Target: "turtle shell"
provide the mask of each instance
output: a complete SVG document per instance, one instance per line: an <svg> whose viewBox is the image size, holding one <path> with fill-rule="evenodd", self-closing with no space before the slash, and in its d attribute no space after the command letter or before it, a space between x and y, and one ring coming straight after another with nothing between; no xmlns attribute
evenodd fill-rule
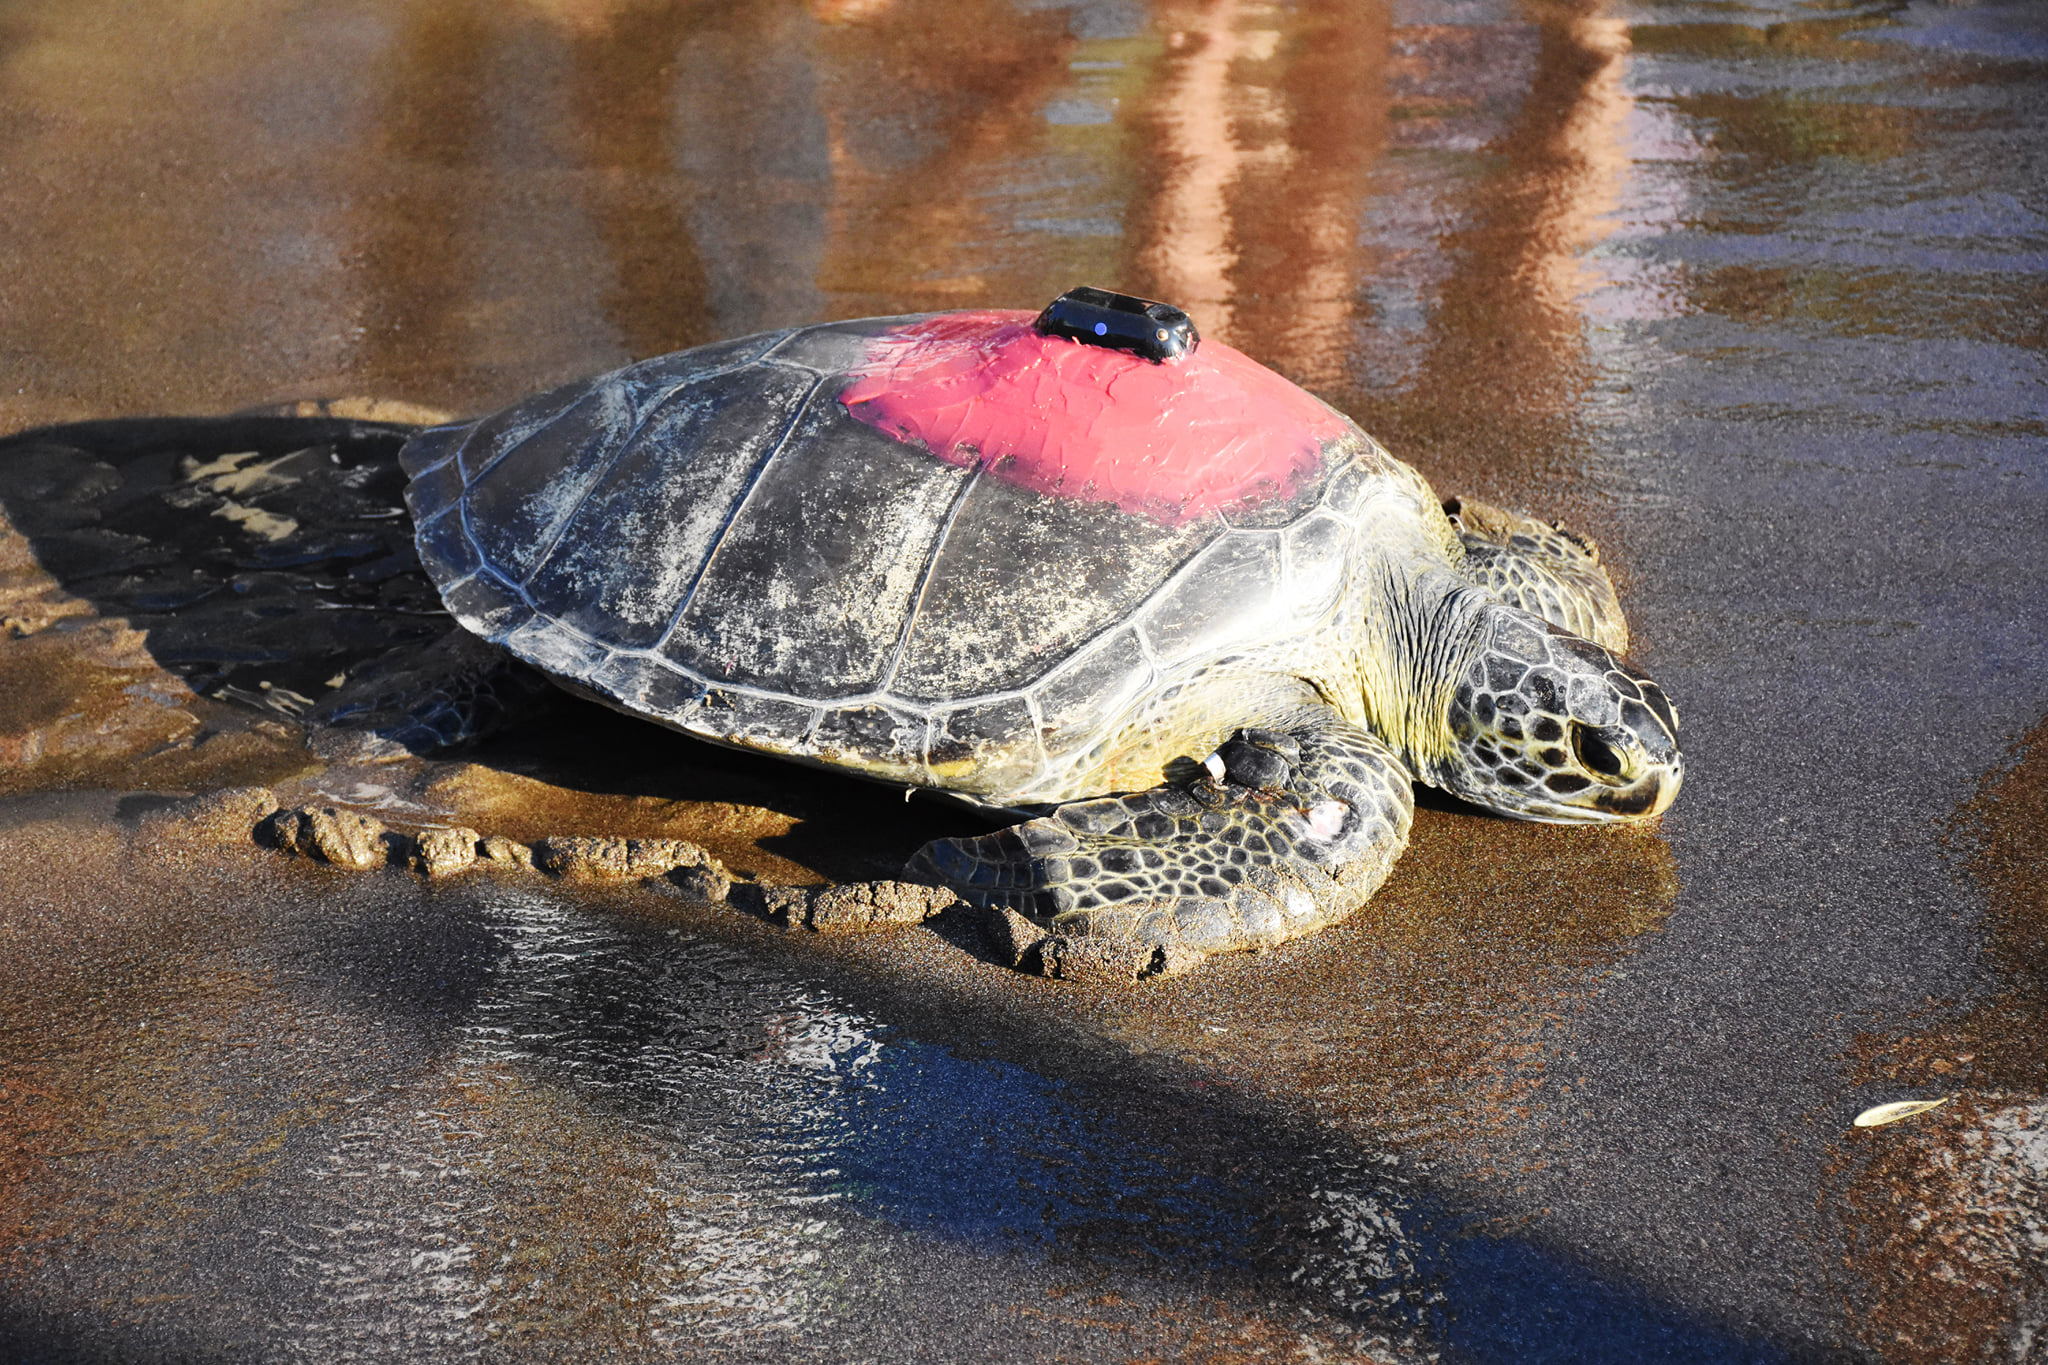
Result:
<svg viewBox="0 0 2048 1365"><path fill-rule="evenodd" d="M403 451L420 556L458 621L571 687L613 706L706 738L1006 805L1067 798L1078 766L1159 690L1275 644L1315 638L1347 601L1370 493L1396 465L1347 419L1233 350L1212 341L1168 365L1035 332L1028 312L869 319L763 334L665 356L541 395L477 422L423 431Z"/></svg>

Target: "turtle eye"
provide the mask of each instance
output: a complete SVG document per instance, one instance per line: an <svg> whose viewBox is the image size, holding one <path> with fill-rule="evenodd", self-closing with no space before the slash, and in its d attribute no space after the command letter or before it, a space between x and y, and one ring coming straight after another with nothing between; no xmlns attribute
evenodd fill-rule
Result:
<svg viewBox="0 0 2048 1365"><path fill-rule="evenodd" d="M1582 767L1608 781L1620 781L1627 767L1625 756L1593 728L1576 724L1571 727L1573 753Z"/></svg>

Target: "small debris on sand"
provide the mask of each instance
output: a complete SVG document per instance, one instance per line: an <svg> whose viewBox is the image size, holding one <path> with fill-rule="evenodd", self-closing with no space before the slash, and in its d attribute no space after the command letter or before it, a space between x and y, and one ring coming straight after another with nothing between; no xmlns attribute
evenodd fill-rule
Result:
<svg viewBox="0 0 2048 1365"><path fill-rule="evenodd" d="M409 867L429 877L445 877L482 864L537 870L563 880L665 882L691 898L713 903L723 902L732 888L732 876L719 859L695 844L678 839L622 839L569 836L543 837L530 847L500 835L485 835L467 827L428 827L412 832L391 829L369 813L325 806L275 810L275 804L244 800L238 808L255 817L253 830L259 842L344 869L362 871L393 864Z"/></svg>
<svg viewBox="0 0 2048 1365"><path fill-rule="evenodd" d="M534 865L533 853L530 847L502 835L486 835L479 840L478 851L480 860L531 869Z"/></svg>
<svg viewBox="0 0 2048 1365"><path fill-rule="evenodd" d="M1069 981L1115 983L1129 983L1148 973L1155 955L1153 946L1098 937L1051 935L1037 945L1043 975Z"/></svg>
<svg viewBox="0 0 2048 1365"><path fill-rule="evenodd" d="M763 884L757 883L740 887L732 903L783 927L829 933L882 929L918 924L963 903L951 890L916 883L884 880L823 887Z"/></svg>
<svg viewBox="0 0 2048 1365"><path fill-rule="evenodd" d="M468 869L478 861L482 837L477 831L464 827L422 829L415 837L411 860L413 867L430 877L442 877Z"/></svg>
<svg viewBox="0 0 2048 1365"><path fill-rule="evenodd" d="M278 803L268 787L243 785L176 800L150 812L141 819L142 828L157 836L175 833L189 837L222 840L239 836L263 822L278 809Z"/></svg>
<svg viewBox="0 0 2048 1365"><path fill-rule="evenodd" d="M834 886L811 894L800 922L807 928L823 933L920 923L962 902L953 891L921 884L886 880ZM800 921L791 916L792 927Z"/></svg>
<svg viewBox="0 0 2048 1365"><path fill-rule="evenodd" d="M379 820L360 812L332 807L304 807L278 811L259 824L258 837L298 856L317 858L335 866L358 871L381 867L392 860L393 845L404 838L393 834Z"/></svg>
<svg viewBox="0 0 2048 1365"><path fill-rule="evenodd" d="M628 839L552 836L536 841L532 849L533 866L555 877L601 880L668 880L695 898L715 903L725 901L731 887L731 877L721 862L701 847L680 839Z"/></svg>
<svg viewBox="0 0 2048 1365"><path fill-rule="evenodd" d="M990 911L983 925L984 938L999 960L1015 969L1028 971L1038 969L1038 949L1048 936L1047 931L1024 916L1012 910L998 907Z"/></svg>
<svg viewBox="0 0 2048 1365"><path fill-rule="evenodd" d="M1042 974L1062 980L1126 984L1136 980L1177 976L1204 962L1208 954L1174 944L1054 934L1035 944ZM1029 963L1017 964L1029 971Z"/></svg>

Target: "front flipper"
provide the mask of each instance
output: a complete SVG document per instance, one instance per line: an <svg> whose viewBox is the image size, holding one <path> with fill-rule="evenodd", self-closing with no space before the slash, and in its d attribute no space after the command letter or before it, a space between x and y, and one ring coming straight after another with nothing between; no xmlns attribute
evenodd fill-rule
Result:
<svg viewBox="0 0 2048 1365"><path fill-rule="evenodd" d="M1036 950L1050 969L1061 956L1087 958L1092 948L1112 946L1123 976L1178 972L1214 953L1275 945L1346 917L1377 888L1406 844L1413 815L1412 778L1394 752L1374 735L1321 709L1284 731L1241 730L1208 761L1205 775L1189 782L1064 805L1049 815L981 837L936 841L915 855L907 874L951 885L969 902L1023 916L1046 933L1044 942L1018 945L1014 958Z"/></svg>
<svg viewBox="0 0 2048 1365"><path fill-rule="evenodd" d="M1557 526L1470 499L1447 501L1446 510L1466 551L1458 570L1470 581L1503 602L1529 612L1619 654L1626 653L1629 632L1617 596L1593 542Z"/></svg>

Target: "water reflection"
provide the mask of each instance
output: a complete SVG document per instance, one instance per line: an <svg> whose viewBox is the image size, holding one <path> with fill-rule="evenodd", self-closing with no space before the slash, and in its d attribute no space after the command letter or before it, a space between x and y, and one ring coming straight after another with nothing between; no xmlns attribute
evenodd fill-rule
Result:
<svg viewBox="0 0 2048 1365"><path fill-rule="evenodd" d="M1202 1153L1016 1063L968 1059L911 1037L734 949L678 930L639 932L538 895L498 891L480 908L481 922L502 946L447 1072L484 1109L543 1084L629 1123L658 1153L633 1206L662 1213L665 1247L638 1252L661 1331L720 1334L831 1325L846 1308L844 1277L874 1223L984 1252L1053 1252L1184 1273L1256 1273L1323 1286L1342 1312L1401 1299L1418 1274L1402 1221L1407 1198L1373 1173L1320 1165L1317 1188L1288 1191L1240 1173L1247 1153ZM486 1249L534 1235L529 1228L487 1221L460 1234ZM1299 1226L1292 1211L1310 1197L1337 1214Z"/></svg>
<svg viewBox="0 0 2048 1365"><path fill-rule="evenodd" d="M1625 133L1634 103L1623 78L1630 49L1629 28L1597 3L1536 3L1522 6L1534 45L1516 51L1514 30L1424 30L1407 39L1421 69L1408 76L1423 103L1420 134L1439 147L1482 138L1485 156L1442 190L1457 207L1437 210L1447 227L1431 241L1428 265L1440 278L1419 284L1427 311L1427 329L1404 339L1414 350L1396 393L1360 395L1361 420L1434 471L1446 492L1459 491L1569 517L1583 529L1605 532L1607 513L1584 478L1590 463L1581 412L1594 375L1585 335L1587 298L1602 282L1585 258L1610 230L1629 156ZM1497 114L1509 89L1518 100L1504 120ZM1576 472L1573 481L1554 478L1561 468Z"/></svg>
<svg viewBox="0 0 2048 1365"><path fill-rule="evenodd" d="M1166 38L1141 114L1154 181L1133 203L1126 269L1135 287L1188 308L1206 333L1246 350L1307 385L1334 386L1344 374L1350 343L1358 228L1367 175L1384 142L1387 113L1383 82L1388 20L1380 6L1316 4L1284 8L1234 3L1161 5L1154 20Z"/></svg>
<svg viewBox="0 0 2048 1365"><path fill-rule="evenodd" d="M1974 10L1997 28L2029 6L1812 7L1786 3L1723 12L1677 3L1640 10L1628 79L1665 152L1650 189L1640 173L1607 250L1662 274L1661 306L1591 333L1607 445L1628 452L1643 481L1640 550L1648 625L1675 685L1697 698L1686 718L1710 786L1668 825L1686 888L1670 930L1634 964L1646 975L1678 967L1692 986L1619 992L1568 1031L1579 1055L1635 1076L1635 1098L1600 1115L1597 1147L1623 1195L1578 1234L1588 1240L1672 1218L1733 1233L1729 1256L1705 1242L1681 1254L1725 1302L1743 1301L1761 1260L1804 1242L1816 1284L1830 1274L1826 1236L1845 1235L1854 1269L1833 1283L1869 1350L1906 1359L1960 1358L2026 1320L2010 1207L2030 1200L2026 1129L2039 1123L2031 1081L1943 1119L1851 1136L1847 1119L1866 1103L1951 1089L1994 1049L1939 1022L1970 1007L1981 980L1971 892L1940 844L1951 808L2014 733L2039 717L2039 610L2005 585L2037 576L2040 499L2038 357L2023 304L2040 286L2032 168L2040 127L2040 74L1878 40ZM1762 1191L1849 1185L1847 1214L1823 1197L1817 1219ZM1678 1199L1635 1197L1682 1161L1705 1175ZM1744 1025L1758 1018L1796 1019L1813 1042L1780 1045ZM1995 1025L2011 1055L2039 1022L2011 1013ZM1875 1066L1865 1059L1895 1028L1906 1037ZM1872 748L1869 723L1882 712L1892 739Z"/></svg>
<svg viewBox="0 0 2048 1365"><path fill-rule="evenodd" d="M377 386L473 401L478 392L503 394L501 338L522 338L527 373L559 378L611 361L674 349L722 336L697 244L703 225L689 222L693 168L678 169L673 92L686 37L702 27L682 5L562 5L526 15L496 7L456 3L405 9L384 51L375 106L378 126L359 168L351 227L353 272L362 297L356 369ZM730 54L704 53L710 71L731 74Z"/></svg>
<svg viewBox="0 0 2048 1365"><path fill-rule="evenodd" d="M378 147L356 211L363 369L413 394L468 394L500 383L489 363L499 334L519 335L538 379L566 372L546 352L574 348L596 362L823 316L993 303L1028 306L1083 278L1126 285L1185 302L1212 336L1233 340L1310 383L1337 385L1345 374L1358 217L1388 120L1381 70L1390 33L1384 9L1320 3L1282 11L1227 3L1169 6L1151 19L1119 5L1016 6L986 0L966 6L736 7L710 15L679 5L542 6L543 23L456 4L418 12L389 48ZM509 217L509 187L527 178L548 188ZM450 350L478 357L466 373L445 370Z"/></svg>
<svg viewBox="0 0 2048 1365"><path fill-rule="evenodd" d="M687 211L687 183L676 173L680 158L673 92L678 86L678 50L695 17L683 0L571 8L574 121L583 144L582 175L613 277L600 302L627 355L638 358L697 345L722 336L715 310L708 306L710 284Z"/></svg>
<svg viewBox="0 0 2048 1365"><path fill-rule="evenodd" d="M604 1330L625 1341L643 1330L668 1343L778 1338L858 1341L915 1247L938 1250L948 1265L999 1255L1012 1296L1052 1276L1114 1272L1125 1289L1155 1275L1204 1284L1221 1305L1266 1302L1324 1343L1449 1339L1467 1359L1616 1359L1682 1340L1704 1361L1771 1357L1519 1239L1482 1233L1430 1191L1415 1164L1208 1100L1201 1109L1125 1067L1111 1086L1008 1060L971 1056L879 1017L759 954L693 931L502 887L440 901L461 932L443 944L375 916L346 926L308 921L296 973L395 1003L464 999L442 1058L416 1078L353 1098L300 1187L279 1186L281 1278L297 1286L301 1328L336 1321L357 1284L372 1280L426 1334L456 1325L471 1344L505 1330L542 1340L569 1326L569 1304L602 1301ZM341 1184L355 1215L343 1226L317 1216ZM1563 1294L1572 1306L1532 1336L1531 1312ZM391 982L392 960L441 983L435 990Z"/></svg>
<svg viewBox="0 0 2048 1365"><path fill-rule="evenodd" d="M1118 157L1107 114L1115 96L1096 89L1117 86L1127 25L1090 40L1071 31L1090 28L1066 6L1019 6L992 0L948 5L899 5L842 17L822 34L818 78L824 139L833 174L826 240L817 278L834 315L855 316L984 305L1026 307L1067 287L1049 282L1066 274L1095 275L1101 237L1116 230L1085 197L1093 156Z"/></svg>
<svg viewBox="0 0 2048 1365"><path fill-rule="evenodd" d="M1154 292L1188 310L1208 333L1222 340L1232 336L1234 290L1230 278L1239 258L1227 198L1252 159L1252 151L1238 135L1227 99L1241 93L1231 70L1236 63L1270 59L1279 35L1273 28L1245 26L1247 6L1230 0L1217 0L1163 16L1173 25L1166 41L1171 57L1154 96L1159 108L1161 182L1138 254L1138 264L1157 284Z"/></svg>
<svg viewBox="0 0 2048 1365"><path fill-rule="evenodd" d="M887 1349L910 1310L949 1340L1023 1357L1096 1354L1104 1332L1140 1331L1144 1342L1343 1356L1408 1358L1398 1341L1449 1338L1471 1360L1628 1359L1645 1341L1684 1340L1712 1360L1759 1356L1634 1289L1477 1221L1434 1192L1419 1165L1088 1045L1038 1011L1005 1014L935 978L929 1010L858 1003L719 911L694 919L629 896L600 905L488 882L434 891L341 878L251 852L224 856L199 828L155 828L122 857L118 830L27 820L15 809L0 840L10 854L60 843L88 859L66 893L125 887L122 913L84 927L96 947L84 971L34 944L0 987L6 1017L45 1020L9 1082L8 1167L36 1178L12 1187L0 1256L19 1294L0 1314L0 1337L145 1358L191 1342L344 1359L730 1348L758 1359ZM1529 1355L1539 1305L1568 1300ZM55 887L16 880L33 902Z"/></svg>

